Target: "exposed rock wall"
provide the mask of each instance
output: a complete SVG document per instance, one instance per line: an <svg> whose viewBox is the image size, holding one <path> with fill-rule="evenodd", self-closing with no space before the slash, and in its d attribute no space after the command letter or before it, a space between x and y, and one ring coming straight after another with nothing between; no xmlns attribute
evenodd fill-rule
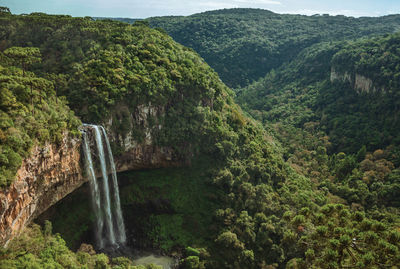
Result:
<svg viewBox="0 0 400 269"><path fill-rule="evenodd" d="M331 82L339 80L339 81L346 82L346 81L352 83L353 83L353 80L351 74L347 72L343 73L340 73L336 71L336 70L332 68L330 78Z"/></svg>
<svg viewBox="0 0 400 269"><path fill-rule="evenodd" d="M356 73L353 75L346 71L347 72L341 73L337 72L334 68L332 68L330 78L331 82L337 81L348 82L352 85L353 89L360 93L363 92L368 93L377 91L377 89L374 85L373 81L371 79L364 76ZM385 89L381 89L382 92Z"/></svg>
<svg viewBox="0 0 400 269"><path fill-rule="evenodd" d="M178 156L171 147L161 146L156 145L155 138L163 127L160 121L165 112L164 107L160 106L155 106L150 103L138 105L133 109L129 109L127 105L123 104L119 104L117 109L113 112L120 115L114 115L107 124L106 128L108 134L112 134L110 139L114 144L119 146L122 152L115 156L116 167L118 172L130 170L155 168L180 166L186 162L182 156ZM127 132L113 132L111 126L116 125L126 125Z"/></svg>
<svg viewBox="0 0 400 269"><path fill-rule="evenodd" d="M358 91L365 92L367 93L376 91L376 89L373 85L373 81L370 79L359 74L357 74L355 75L354 88Z"/></svg>
<svg viewBox="0 0 400 269"><path fill-rule="evenodd" d="M19 234L21 230L37 216L51 206L84 183L85 179L82 177L80 160L80 140L70 138L65 135L61 145L48 144L42 147L35 147L32 151L31 156L23 161L21 168L18 170L16 178L10 187L4 190L0 191L0 241L1 245L7 245L10 239Z"/></svg>

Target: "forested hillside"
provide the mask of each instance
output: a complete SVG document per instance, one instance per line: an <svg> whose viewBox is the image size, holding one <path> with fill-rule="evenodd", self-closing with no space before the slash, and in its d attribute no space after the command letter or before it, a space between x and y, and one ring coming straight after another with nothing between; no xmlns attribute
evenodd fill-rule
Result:
<svg viewBox="0 0 400 269"><path fill-rule="evenodd" d="M266 128L275 133L286 149L285 156L296 170L320 182L320 187L326 187L333 193L355 206L362 205L370 213L379 208L383 212L398 212L399 201L397 197L400 191L399 178L399 88L399 33L374 39L349 42L319 44L303 51L295 60L275 71L269 73L266 77L255 83L238 91L238 102L252 115L263 122Z"/></svg>
<svg viewBox="0 0 400 269"><path fill-rule="evenodd" d="M400 29L400 15L395 15L376 18L357 18L341 16L318 15L312 16L277 14L266 10L256 9L225 9L223 10L211 11L184 17L175 16L157 17L147 19L151 26L165 29L176 41L197 51L206 61L209 65L217 71L224 83L233 88L242 87L264 76L272 69L277 68L283 64L292 60L305 48L317 43L322 42L343 40L395 32Z"/></svg>
<svg viewBox="0 0 400 269"><path fill-rule="evenodd" d="M306 49L294 60L278 69L271 72L264 78L253 84L237 91L237 99L242 106L263 122L274 123L286 123L296 127L303 127L306 123L314 121L321 121L321 127L330 137L332 144L331 151L336 152L343 151L347 153L355 153L364 145L370 150L375 150L380 147L399 144L398 130L399 88L399 33L369 40L349 41L337 43L321 43Z"/></svg>
<svg viewBox="0 0 400 269"><path fill-rule="evenodd" d="M42 13L19 16L4 12L0 13L0 32L1 70L13 84L3 84L11 98L21 98L23 112L47 119L50 127L53 119L61 123L45 132L44 140L57 141L57 133L64 130L76 131L79 121L101 124L112 122L112 131L123 134L133 127L137 142L144 138L142 126L133 126L126 122L128 116L118 110L122 105L129 107L127 114L134 114L139 105L163 106L164 113L151 118L152 134L157 145L168 145L188 160L187 166L180 169L140 171L121 195L126 221L137 216L128 210L132 204L145 204L156 195L171 208L161 215L151 212L139 223L140 239L167 254L178 253L182 268L372 268L397 266L400 262L400 240L397 193L399 175L396 151L391 148L362 147L357 156L351 151L328 156L342 145L329 148L330 115L337 116L324 102L337 84L348 88L348 93L359 94L344 82L330 84L329 78L331 69L328 63L333 56L340 72L340 51L348 53L361 48L360 44L346 43L316 45L304 51L292 62L268 74L266 78L238 93L238 100L253 117L263 120L267 131L255 120L247 116L235 102L233 92L196 52L177 43L162 30L150 29L143 21L131 25L119 22L46 15ZM341 17L309 17L280 15L256 10L249 12L262 20L245 30L252 34L252 26L265 24L260 17L267 13L271 24L290 19L304 35L293 35L288 24L272 27L277 34L285 33L283 39L271 35L266 55L264 45L260 45L260 54L269 56L253 67L264 71L251 73L250 62L242 62L247 80L232 81L230 85L243 85L296 56L302 48L336 34L336 38L394 31L397 16L378 19L356 19ZM91 251L74 253L68 250L60 236L51 234L51 225L47 222L42 231L35 225L0 252L0 268L42 268L46 266L78 268L133 268L129 259L119 258L110 260L103 254L95 254ZM20 130L22 143L30 144L27 134L41 141L28 124L19 123L22 117L13 114L10 102L0 95L0 110L11 119L1 132L11 132L16 125ZM87 205L80 205L76 199L56 214L71 216L62 220L64 226L72 220L71 227L64 227L69 232L88 228L85 217ZM244 39L238 38L237 53L211 40L210 47L222 46L217 55L230 57L223 67L232 70L249 55L242 51ZM248 17L248 11L234 10L205 13L218 19L226 16L228 25L237 16ZM26 52L24 60L40 54L40 60L12 62L14 52ZM43 85L30 92L32 86L27 79L43 78ZM318 20L334 32L323 32L311 27ZM303 150L304 162L294 162L295 150ZM343 27L329 26L328 20L342 21ZM1 140L1 147L12 147L13 140ZM388 44L396 35L373 41ZM234 77L242 71L237 70L220 75ZM1 158L1 167L14 172L17 166L7 167ZM240 22L236 34L243 38ZM283 110L279 106L286 101L289 106ZM40 131L45 121L37 120ZM251 56L256 49L249 44ZM203 21L202 14L193 16ZM82 219L73 218L83 212ZM336 98L338 105L346 102ZM34 112L37 105L43 111ZM235 57L239 62L228 62ZM26 155L30 148L23 148ZM278 55L285 55L282 61ZM275 57L276 63L269 62Z"/></svg>

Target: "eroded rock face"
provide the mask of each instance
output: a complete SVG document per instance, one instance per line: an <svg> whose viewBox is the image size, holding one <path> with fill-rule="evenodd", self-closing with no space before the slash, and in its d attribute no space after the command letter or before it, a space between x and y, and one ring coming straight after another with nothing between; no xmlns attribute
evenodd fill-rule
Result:
<svg viewBox="0 0 400 269"><path fill-rule="evenodd" d="M375 92L376 90L376 89L373 85L373 81L370 79L359 74L356 74L355 77L354 88L358 91L369 93L370 91Z"/></svg>
<svg viewBox="0 0 400 269"><path fill-rule="evenodd" d="M116 158L115 159L116 166L117 172L130 171L128 170L151 169L158 168L177 167L182 165L183 161L179 160L171 148L165 147L159 147L151 145L145 145L141 144L134 147L129 150Z"/></svg>
<svg viewBox="0 0 400 269"><path fill-rule="evenodd" d="M187 163L184 157L177 155L171 147L163 147L155 145L155 138L163 127L159 120L164 115L165 111L164 107L160 106L155 106L150 103L146 104L141 104L132 109L125 104L119 104L115 111L119 115L110 119L105 127L111 141L122 149L122 153L114 154L117 172L142 169L173 167L180 166ZM124 125L128 131L124 133L116 132L113 133L111 126L115 125L117 120L119 125ZM136 134L139 129L140 134Z"/></svg>
<svg viewBox="0 0 400 269"><path fill-rule="evenodd" d="M0 191L0 241L1 245L7 245L11 238L19 234L23 228L41 213L71 192L80 186L85 182L81 172L80 155L80 140L76 138L71 138L65 134L61 145L49 144L42 147L35 147L32 151L31 156L23 161L21 168L18 170L16 178L9 188Z"/></svg>
<svg viewBox="0 0 400 269"><path fill-rule="evenodd" d="M348 72L341 73L337 72L334 68L332 68L330 78L331 82L337 81L348 82L352 85L353 89L357 91L359 93L366 93L375 92L379 90L374 86L374 85L373 81L371 79L364 76L360 74L353 74L353 75ZM381 88L380 91L385 92L385 89Z"/></svg>
<svg viewBox="0 0 400 269"><path fill-rule="evenodd" d="M337 72L333 67L331 70L330 79L330 81L333 82L338 80L344 82L348 82L353 83L353 80L351 74L347 72L343 73L341 73Z"/></svg>

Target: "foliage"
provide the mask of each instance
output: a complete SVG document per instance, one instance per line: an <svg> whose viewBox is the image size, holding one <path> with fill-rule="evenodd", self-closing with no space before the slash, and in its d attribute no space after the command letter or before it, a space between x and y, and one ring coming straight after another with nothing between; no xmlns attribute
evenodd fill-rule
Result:
<svg viewBox="0 0 400 269"><path fill-rule="evenodd" d="M95 218L91 205L88 186L85 188L80 188L64 198L35 219L35 223L42 225L46 224L46 220L50 220L52 224L52 230L56 233L60 233L62 237L66 242L66 245L72 250L78 250L82 242L87 242L87 240L93 237L92 225Z"/></svg>
<svg viewBox="0 0 400 269"><path fill-rule="evenodd" d="M56 80L57 94L65 94L70 102L70 106L85 120L96 122L106 121L112 110L122 102L127 103L130 113L134 113L138 105L151 103L165 108L164 114L158 117L155 124L160 124L164 127L152 134L159 145L171 146L186 156L202 156L207 159L206 177L197 178L205 183L196 183L196 178L190 179L191 183L181 187L212 185L217 189L215 201L205 202L207 193L200 192L199 197L193 196L183 202L176 193L170 199L175 199L174 209L181 214L152 216L149 220L153 231L150 235L155 245L167 250L188 244L196 244L200 247L208 246L212 255L199 259L199 264L226 267L223 257L231 250L229 245L219 243L218 239L228 231L235 235L243 248L238 257L231 256L231 262L253 267L260 263L283 262L284 256L279 244L283 229L278 229L272 243L255 243L252 238L258 234L258 227L253 221L261 221L256 216L269 216L265 221L284 228L284 223L280 224L279 217L286 211L284 204L314 205L323 201L318 191L313 194L311 182L304 178L298 178L282 160L274 143L256 123L244 116L240 108L233 102L232 93L218 78L217 74L210 69L194 52L175 43L164 34L140 24L132 26L120 23L40 14L33 14L2 21L12 25L18 20L18 32L9 33L8 44L31 42L40 46L44 61L30 67L34 72L63 73L59 75L45 75ZM201 240L194 240L193 235L178 227L197 224L206 228L211 219L212 232L204 236L208 231L201 232ZM80 48L84 54L67 54L76 50L76 41L82 37ZM53 50L62 43L65 49L62 58ZM53 27L59 35L46 36L46 27ZM248 224L250 228L244 232L238 232ZM201 204L201 209L189 210L197 206ZM87 27L92 27L91 32L87 33ZM63 36L71 36L66 42ZM34 28L35 36L29 35ZM101 27L102 33L94 31ZM213 210L219 208L214 217ZM291 195L292 191L300 195ZM193 193L185 190L181 192Z"/></svg>
<svg viewBox="0 0 400 269"><path fill-rule="evenodd" d="M373 219L367 221L384 223L386 231L394 231L398 225L398 199L394 196L399 193L398 178L399 161L398 156L399 143L398 114L397 59L398 33L370 40L360 40L355 42L321 43L303 50L296 59L276 70L271 71L266 77L251 85L237 91L237 100L253 117L262 121L267 129L277 137L284 149L284 156L296 171L311 178L318 189L326 193L326 199L330 202L346 204L351 208L347 220L358 210L365 211L365 217ZM286 265L290 268L338 268L340 264L362 268L374 268L398 263L394 257L384 253L383 243L357 250L332 249L329 244L341 241L332 234L325 239L312 239L319 231L306 221L316 222L300 215L295 218L297 223L293 231L299 229L311 233L302 239L307 247L302 249L305 258L294 258ZM377 231L364 231L362 227L352 224L338 223L332 219L327 231L332 232L337 228L354 227L351 233L360 237ZM356 73L372 80L369 92L358 90L355 81ZM390 232L377 236L384 241ZM364 246L370 244L360 238L360 244ZM295 256L299 250L295 248L291 253ZM293 233L285 235L293 239ZM338 78L330 80L332 74ZM384 81L377 77L385 76Z"/></svg>
<svg viewBox="0 0 400 269"><path fill-rule="evenodd" d="M319 15L309 16L282 14L277 14L267 10L257 9L243 9L237 8L212 11L186 16L173 16L157 17L146 19L152 27L160 27L166 30L176 41L197 51L219 74L224 82L231 87L243 87L264 76L272 69L280 67L284 63L290 62L305 48L320 42L345 40L386 33L392 33L398 29L400 22L400 17L396 15L374 18L357 18L340 16Z"/></svg>
<svg viewBox="0 0 400 269"><path fill-rule="evenodd" d="M0 48L9 54L15 50L10 46L31 44L40 48L43 63L32 65L31 70L40 73L48 73L57 74L55 78L57 95L66 95L71 107L84 121L96 123L100 123L111 116L110 111L120 103L126 101L130 107L140 104L169 105L170 100L174 98L186 98L189 103L193 102L190 97L199 97L205 101L221 94L223 86L219 83L217 75L213 72L195 52L176 43L165 34L147 27L141 23L131 25L110 21L94 21L89 18L72 18L68 16L53 16L35 13L25 16L10 15L1 17L1 33L6 37ZM49 33L58 33L54 35Z"/></svg>
<svg viewBox="0 0 400 269"><path fill-rule="evenodd" d="M305 251L305 258L296 259L299 268L372 268L393 267L400 263L399 256L399 243L400 235L399 231L389 228L386 223L366 218L363 212L353 212L341 204L328 204L320 208L320 212L313 212L305 208L301 210L307 212L307 216L302 215L298 215L292 220L294 231L301 238L298 242ZM302 220L297 222L296 221L297 216L302 216Z"/></svg>
<svg viewBox="0 0 400 269"><path fill-rule="evenodd" d="M306 123L316 122L320 126L320 130L329 135L332 146L329 150L335 152L356 153L364 144L368 150L373 150L393 144L398 145L399 141L398 119L394 112L398 110L399 100L396 81L398 77L396 64L398 56L397 50L399 34L395 34L375 39L341 43L322 43L305 50L291 63L271 72L264 78L248 87L238 90L238 102L256 118L268 123L278 123L303 129ZM357 73L371 80L370 92L362 92L357 87L354 80ZM340 77L336 80L330 81L331 69L333 74ZM392 59L384 62L383 58ZM348 79L343 78L348 73Z"/></svg>
<svg viewBox="0 0 400 269"><path fill-rule="evenodd" d="M174 168L135 172L127 172L119 175L119 179L125 182L120 192L121 196L121 203L127 220L128 230L135 231L136 244L144 248L150 247L166 251L191 245L204 246L212 237L208 228L212 225L212 212L217 209L218 197L224 194L211 185L207 177L207 166L204 161L198 160L195 165L189 168ZM152 241L151 245L145 244Z"/></svg>
<svg viewBox="0 0 400 269"><path fill-rule="evenodd" d="M8 248L1 251L0 264L0 268L64 268L97 268L97 265L102 258L104 254L96 255L91 255L82 252L74 253L67 248L64 241L59 234L53 235L49 229L42 231L39 225L33 225L25 229L23 233L9 244ZM107 261L106 265L110 268Z"/></svg>
<svg viewBox="0 0 400 269"><path fill-rule="evenodd" d="M20 64L23 70L24 73L28 66L36 62L40 62L41 60L40 50L38 48L32 47L12 47L5 50L4 54L14 61L15 66L16 65Z"/></svg>
<svg viewBox="0 0 400 269"><path fill-rule="evenodd" d="M51 230L51 222L46 222L43 231L39 225L34 224L26 228L22 234L16 238L12 240L8 247L0 250L0 268L4 269L25 268L63 268L80 269L84 268L91 269L160 269L160 266L152 264L134 266L130 259L123 257L110 258L106 255L102 253L97 254L80 251L75 253L68 249L64 241L59 234L53 234Z"/></svg>
<svg viewBox="0 0 400 269"><path fill-rule="evenodd" d="M332 57L332 68L340 74L348 73L351 78L343 83L339 80L331 84L326 84L322 87L320 96L317 101L318 112L327 116L321 119L338 151L355 152L364 145L370 150L381 148L391 145L399 145L400 141L399 132L399 124L397 113L400 106L399 77L400 77L398 60L400 56L399 45L400 34L396 34L385 37L351 43ZM371 83L370 87L365 86L364 90L360 89L362 83L368 83L368 79ZM357 75L359 83L354 82Z"/></svg>
<svg viewBox="0 0 400 269"><path fill-rule="evenodd" d="M77 135L77 128L81 122L75 117L73 112L68 108L65 98L58 98L55 93L53 82L44 78L37 76L30 72L25 73L20 69L13 66L7 65L7 58L0 54L1 63L0 70L0 162L0 188L9 185L13 180L17 171L21 165L23 158L29 156L31 148L35 145L42 145L47 142L61 143L64 134ZM18 55L18 53L28 53L21 58L37 55L37 48L20 48L15 47L6 51L6 55ZM25 59L25 67L29 61L34 61Z"/></svg>

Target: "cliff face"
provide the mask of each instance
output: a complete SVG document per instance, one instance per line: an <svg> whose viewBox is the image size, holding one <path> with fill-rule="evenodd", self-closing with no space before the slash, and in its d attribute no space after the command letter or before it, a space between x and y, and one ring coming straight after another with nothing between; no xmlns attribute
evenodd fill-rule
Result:
<svg viewBox="0 0 400 269"><path fill-rule="evenodd" d="M348 72L341 73L337 72L334 68L332 68L330 78L331 82L337 81L337 80L345 82L349 82L352 85L353 89L360 93L363 92L368 93L377 91L377 89L374 85L373 81L371 79L364 76L360 74L351 74ZM381 90L384 91L384 89Z"/></svg>
<svg viewBox="0 0 400 269"><path fill-rule="evenodd" d="M31 156L23 161L22 165L17 173L16 179L8 189L0 191L0 241L1 245L6 245L15 236L31 221L41 213L84 183L84 178L82 177L80 161L80 143L79 139L72 139L65 135L61 145L48 144L42 147L35 147L32 151Z"/></svg>
<svg viewBox="0 0 400 269"><path fill-rule="evenodd" d="M177 155L171 147L163 146L158 146L155 141L159 131L164 127L160 120L165 112L164 106L156 106L149 103L139 105L134 108L130 108L125 104L119 104L114 111L114 115L108 122L106 126L107 132L112 143L120 148L120 152L114 156L117 170L118 172L130 170L169 167L180 166L186 162L185 158ZM123 126L126 132L112 131L114 125Z"/></svg>
<svg viewBox="0 0 400 269"><path fill-rule="evenodd" d="M10 187L4 190L0 190L0 246L5 245L28 224L43 212L70 193L82 185L87 179L82 173L81 139L70 139L66 133L61 145L48 144L42 147L35 147L29 158L25 159L17 174L16 179ZM110 140L122 150L114 156L118 172L131 170L178 166L185 164L184 160L175 154L171 147L159 147L155 143L156 132L163 128L156 120L164 113L163 107L158 107L148 104L138 106L130 112L127 106L121 105L115 110L118 115L109 120L105 126ZM127 124L124 135L111 131L112 124ZM100 170L96 174L100 175Z"/></svg>

